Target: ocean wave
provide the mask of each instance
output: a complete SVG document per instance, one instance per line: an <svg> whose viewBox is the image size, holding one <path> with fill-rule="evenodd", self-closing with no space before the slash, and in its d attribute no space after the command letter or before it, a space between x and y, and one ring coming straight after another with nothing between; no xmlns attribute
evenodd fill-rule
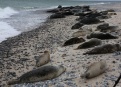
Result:
<svg viewBox="0 0 121 87"><path fill-rule="evenodd" d="M0 42L1 42L7 39L7 38L15 36L21 33L22 32L20 32L16 30L11 26L7 23L5 22L0 22L0 26L1 24L0 29Z"/></svg>
<svg viewBox="0 0 121 87"><path fill-rule="evenodd" d="M19 13L12 8L10 7L6 7L4 8L0 8L0 18L8 18L12 15L17 13Z"/></svg>

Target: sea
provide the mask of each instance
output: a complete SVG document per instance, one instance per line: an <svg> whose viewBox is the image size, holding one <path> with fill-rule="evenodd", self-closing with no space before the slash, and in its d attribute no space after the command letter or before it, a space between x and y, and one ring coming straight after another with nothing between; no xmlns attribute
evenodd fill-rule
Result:
<svg viewBox="0 0 121 87"><path fill-rule="evenodd" d="M29 31L38 27L43 23L46 21L48 16L52 14L50 14L45 12L45 10L54 8L58 6L58 5L67 6L85 5L96 6L103 5L107 4L108 5L112 3L116 3L117 2L105 1L90 1L74 0L0 0L0 42L1 42L7 39L7 38L15 36L20 34L20 33Z"/></svg>

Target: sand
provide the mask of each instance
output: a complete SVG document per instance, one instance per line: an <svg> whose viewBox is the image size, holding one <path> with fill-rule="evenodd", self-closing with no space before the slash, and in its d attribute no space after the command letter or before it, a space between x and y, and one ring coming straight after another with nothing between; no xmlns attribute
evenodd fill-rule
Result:
<svg viewBox="0 0 121 87"><path fill-rule="evenodd" d="M39 82L26 84L14 85L10 87L62 87L112 87L117 79L119 75L121 72L121 59L120 57L121 53L119 52L112 53L108 54L94 55L83 55L83 53L92 48L87 49L75 50L74 50L79 44L72 45L70 46L62 47L62 44L67 40L71 38L72 38L72 34L79 30L71 30L71 26L78 22L75 19L79 17L77 16L67 16L66 18L47 20L48 21L44 23L44 25L34 30L28 32L22 33L22 34L12 38L10 38L6 41L2 42L0 45L1 50L0 53L0 82L0 86L5 87L7 87L6 82L12 79L15 79L24 73L31 70L36 68L35 65L36 62L34 57L37 56L41 55L41 53L45 50L49 50L51 53L51 61L47 64L45 65L64 65L67 69L65 73L58 77L52 80L48 80L43 82ZM92 63L98 61L100 61L102 59L106 60L108 68L105 73L92 79L86 80L86 84L84 81L80 76L85 71L87 66L88 66ZM114 40L102 40L103 44L110 43L120 43L121 41L121 37L120 39L121 33L121 20L120 22L121 16L121 12L117 12L116 11L117 15L112 15L112 18L103 20L111 25L119 26L116 33L112 32L116 35L119 35L119 38ZM86 35L82 36L84 39L89 32L94 32L96 28L99 24L95 24L91 25L87 25L83 26L83 30L86 30ZM121 81L120 81L117 87L121 87Z"/></svg>

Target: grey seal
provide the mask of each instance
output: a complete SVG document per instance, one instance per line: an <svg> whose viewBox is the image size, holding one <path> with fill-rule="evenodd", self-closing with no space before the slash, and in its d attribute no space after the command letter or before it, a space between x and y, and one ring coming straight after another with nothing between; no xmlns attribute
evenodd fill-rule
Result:
<svg viewBox="0 0 121 87"><path fill-rule="evenodd" d="M34 70L28 72L19 77L19 78L9 81L8 82L7 84L10 85L16 84L27 83L31 83L41 81L49 80L57 77L66 71L66 68L64 66L60 65L61 66L44 66Z"/></svg>
<svg viewBox="0 0 121 87"><path fill-rule="evenodd" d="M44 54L43 54L39 56L35 56L36 62L36 66L39 67L49 62L50 60L50 55L49 51L44 51Z"/></svg>
<svg viewBox="0 0 121 87"><path fill-rule="evenodd" d="M116 51L121 51L121 45L119 44L106 44L104 45L98 46L94 48L89 51L88 50L85 54L84 52L84 56L86 54L92 55L90 54L101 54L112 53Z"/></svg>
<svg viewBox="0 0 121 87"><path fill-rule="evenodd" d="M85 73L82 75L80 76L83 78L89 79L94 77L98 76L106 71L107 67L106 61L104 60L100 60L102 61L92 63L87 69Z"/></svg>
<svg viewBox="0 0 121 87"><path fill-rule="evenodd" d="M76 48L77 49L83 49L92 47L97 46L102 44L102 41L99 39L94 38L88 41L83 43Z"/></svg>

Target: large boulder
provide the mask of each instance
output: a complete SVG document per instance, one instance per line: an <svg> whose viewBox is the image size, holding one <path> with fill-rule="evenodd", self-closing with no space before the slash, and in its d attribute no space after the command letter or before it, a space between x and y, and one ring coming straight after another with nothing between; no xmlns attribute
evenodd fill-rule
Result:
<svg viewBox="0 0 121 87"><path fill-rule="evenodd" d="M73 25L71 29L77 29L83 26L85 24L79 23L75 23L77 24Z"/></svg>

